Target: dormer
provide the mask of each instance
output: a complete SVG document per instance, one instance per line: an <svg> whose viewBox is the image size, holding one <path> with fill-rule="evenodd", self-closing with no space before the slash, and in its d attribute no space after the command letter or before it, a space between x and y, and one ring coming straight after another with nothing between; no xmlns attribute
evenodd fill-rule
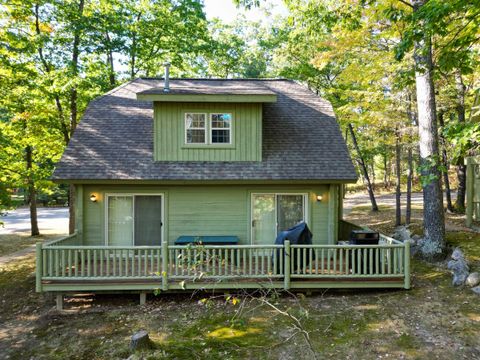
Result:
<svg viewBox="0 0 480 360"><path fill-rule="evenodd" d="M261 84L248 81L228 80L192 79L172 79L163 86L156 87L137 93L137 100L153 102L154 138L154 161L217 161L221 162L246 161L262 161L262 112L264 103L273 103L277 101L276 94Z"/></svg>

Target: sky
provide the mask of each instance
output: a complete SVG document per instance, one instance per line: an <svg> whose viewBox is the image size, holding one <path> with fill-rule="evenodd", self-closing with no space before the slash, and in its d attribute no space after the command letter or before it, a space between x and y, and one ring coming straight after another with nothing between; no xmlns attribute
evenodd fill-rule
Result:
<svg viewBox="0 0 480 360"><path fill-rule="evenodd" d="M268 22L268 18L266 17L263 9L253 8L250 10L246 10L243 8L238 8L234 5L233 0L204 0L205 7L204 8L208 19L210 20L217 17L227 23L232 23L237 16L238 15L243 14L248 20L255 21L264 21ZM282 0L267 0L265 2L273 16L278 15L287 15L287 10Z"/></svg>

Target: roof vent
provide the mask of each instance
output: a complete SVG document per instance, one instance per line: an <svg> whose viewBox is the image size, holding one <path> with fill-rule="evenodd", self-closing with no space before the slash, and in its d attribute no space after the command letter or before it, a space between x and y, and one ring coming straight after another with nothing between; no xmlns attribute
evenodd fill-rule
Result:
<svg viewBox="0 0 480 360"><path fill-rule="evenodd" d="M169 62L165 62L164 64L165 68L164 81L164 87L163 91L166 93L170 92L169 81L169 69L171 64Z"/></svg>

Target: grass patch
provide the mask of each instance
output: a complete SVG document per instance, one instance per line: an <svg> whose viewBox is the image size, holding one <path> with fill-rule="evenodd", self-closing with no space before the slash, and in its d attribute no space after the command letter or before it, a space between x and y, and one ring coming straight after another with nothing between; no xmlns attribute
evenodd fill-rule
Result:
<svg viewBox="0 0 480 360"><path fill-rule="evenodd" d="M476 266L480 266L480 234L471 232L463 232L460 231L456 232L447 232L446 237L447 243L453 247L460 247L464 252L468 261L472 263Z"/></svg>
<svg viewBox="0 0 480 360"><path fill-rule="evenodd" d="M44 296L35 293L35 271L34 256L30 255L24 259L8 263L0 268L0 301L2 305L0 308L0 317L5 320L10 319L37 309L37 306L44 302Z"/></svg>
<svg viewBox="0 0 480 360"><path fill-rule="evenodd" d="M388 235L393 233L395 229L395 207L381 204L378 212L373 212L370 205L362 205L354 207L350 213L344 219L359 225L366 226ZM448 241L456 232L460 231L469 232L465 225L465 215L454 213L445 213L445 217L447 233L446 233ZM423 235L423 208L417 204L413 204L411 214L411 222L409 226L411 233L421 236ZM404 216L402 216L402 224L404 224L405 220ZM402 204L402 211L404 211L404 207Z"/></svg>
<svg viewBox="0 0 480 360"><path fill-rule="evenodd" d="M25 236L14 234L2 234L0 237L0 256L4 256L10 254L28 247L33 245L37 242L45 241L47 239L52 237L50 236L39 236L33 237L29 236Z"/></svg>

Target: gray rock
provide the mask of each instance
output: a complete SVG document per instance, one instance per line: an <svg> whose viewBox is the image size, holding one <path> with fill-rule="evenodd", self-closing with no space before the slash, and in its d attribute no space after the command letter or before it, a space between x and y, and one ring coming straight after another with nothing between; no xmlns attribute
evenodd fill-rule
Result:
<svg viewBox="0 0 480 360"><path fill-rule="evenodd" d="M456 247L452 253L451 258L454 260L465 260L464 255L461 249L457 247L457 249Z"/></svg>
<svg viewBox="0 0 480 360"><path fill-rule="evenodd" d="M130 343L130 349L132 350L143 349L147 349L151 348L152 344L149 338L148 332L144 330L141 330L132 335Z"/></svg>
<svg viewBox="0 0 480 360"><path fill-rule="evenodd" d="M480 295L480 286L475 286L477 287L473 287L471 290L477 294Z"/></svg>
<svg viewBox="0 0 480 360"><path fill-rule="evenodd" d="M398 240L403 241L411 239L411 233L407 226L400 226L396 227L393 235L391 236L395 239Z"/></svg>
<svg viewBox="0 0 480 360"><path fill-rule="evenodd" d="M480 284L480 275L478 272L474 272L469 274L465 282L465 284L471 287L474 287Z"/></svg>
<svg viewBox="0 0 480 360"><path fill-rule="evenodd" d="M419 241L421 238L421 236L416 234L412 236L412 239L415 241Z"/></svg>
<svg viewBox="0 0 480 360"><path fill-rule="evenodd" d="M453 286L460 286L464 284L466 280L469 275L469 267L465 259L462 251L457 247L451 255L452 260L449 261L447 265L448 269L452 271L453 277L452 282Z"/></svg>

